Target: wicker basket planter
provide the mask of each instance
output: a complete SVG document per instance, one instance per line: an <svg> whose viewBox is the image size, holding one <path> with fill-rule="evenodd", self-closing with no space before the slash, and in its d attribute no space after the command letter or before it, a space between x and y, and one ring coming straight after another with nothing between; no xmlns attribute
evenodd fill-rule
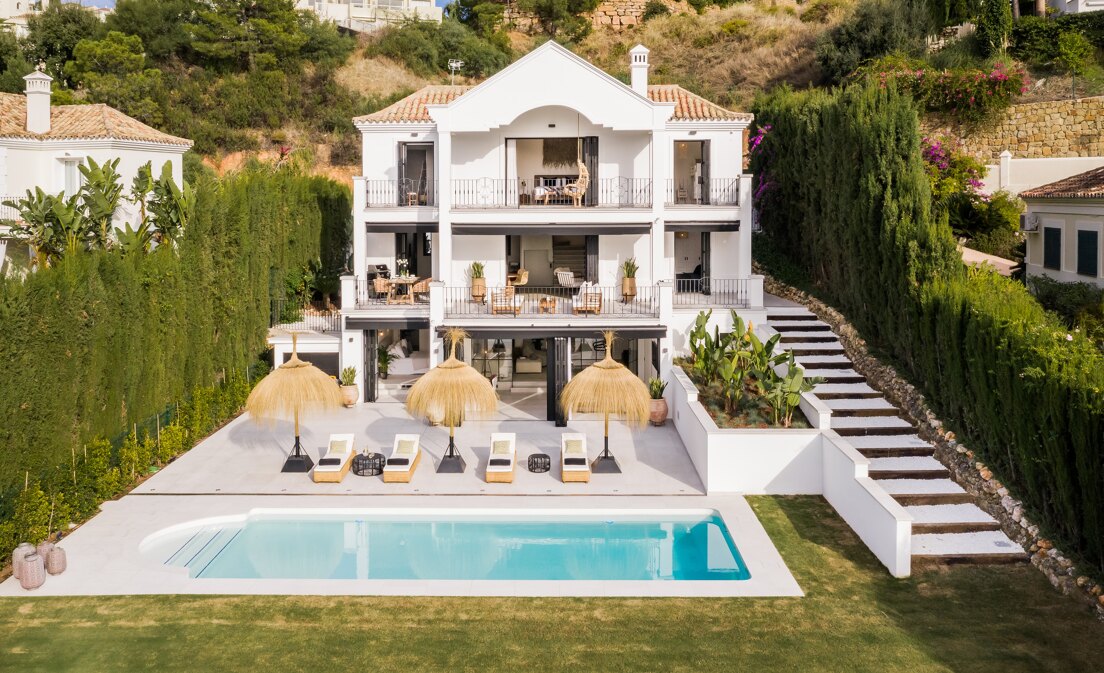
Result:
<svg viewBox="0 0 1104 673"><path fill-rule="evenodd" d="M36 549L36 553L42 558L44 562L50 550L54 548L54 543L48 540L44 540L37 545Z"/></svg>
<svg viewBox="0 0 1104 673"><path fill-rule="evenodd" d="M46 576L43 559L36 553L32 553L25 556L20 563L19 579L21 587L26 590L32 590L40 587L44 584Z"/></svg>
<svg viewBox="0 0 1104 673"><path fill-rule="evenodd" d="M35 553L35 547L28 543L20 543L15 549L12 554L13 575L16 579L20 579L22 567L22 562L25 557L30 554Z"/></svg>
<svg viewBox="0 0 1104 673"><path fill-rule="evenodd" d="M65 550L55 545L49 552L45 559L45 568L47 573L51 575L58 575L65 571L67 567L67 559Z"/></svg>

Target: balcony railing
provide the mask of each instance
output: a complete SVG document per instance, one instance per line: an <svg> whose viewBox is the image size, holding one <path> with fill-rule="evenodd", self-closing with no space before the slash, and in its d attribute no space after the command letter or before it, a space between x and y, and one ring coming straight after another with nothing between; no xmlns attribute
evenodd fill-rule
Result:
<svg viewBox="0 0 1104 673"><path fill-rule="evenodd" d="M673 303L675 307L703 307L716 306L738 308L745 308L749 306L748 279L744 278L707 278L677 279L675 283L675 290Z"/></svg>
<svg viewBox="0 0 1104 673"><path fill-rule="evenodd" d="M621 287L605 286L590 286L583 288L518 286L513 288L487 287L485 296L473 297L471 287L463 286L444 287L445 315L451 318L461 317L500 318L519 317L542 319L574 317L600 320L604 318L646 318L659 316L659 303L658 288L654 286L637 286L635 295L623 295Z"/></svg>
<svg viewBox="0 0 1104 673"><path fill-rule="evenodd" d="M18 209L15 206L3 205L8 202L17 202L26 197L24 194L19 196L0 196L0 221L21 221L22 217Z"/></svg>
<svg viewBox="0 0 1104 673"><path fill-rule="evenodd" d="M528 207L574 206L575 200L562 189L536 187L529 180L486 178L452 180L452 207L460 209L502 209ZM599 179L580 201L581 207L637 208L649 208L652 204L652 182L650 178L615 177Z"/></svg>
<svg viewBox="0 0 1104 673"><path fill-rule="evenodd" d="M690 181L671 179L667 181L666 195L665 200L666 205L696 205L735 206L739 205L740 178L711 178L696 184Z"/></svg>
<svg viewBox="0 0 1104 673"><path fill-rule="evenodd" d="M339 311L311 303L306 305L284 299L273 298L271 302L271 308L270 327L296 331L336 332L341 330L341 317Z"/></svg>
<svg viewBox="0 0 1104 673"><path fill-rule="evenodd" d="M422 288L414 287L410 284L389 284L385 290L383 286L377 286L375 280L358 279L356 285L357 289L356 300L356 308L360 309L383 308L407 308L414 307L429 308L429 293L420 291Z"/></svg>
<svg viewBox="0 0 1104 673"><path fill-rule="evenodd" d="M367 208L377 207L382 208L432 206L436 205L436 181L430 180L406 179L402 180L365 180L364 185Z"/></svg>

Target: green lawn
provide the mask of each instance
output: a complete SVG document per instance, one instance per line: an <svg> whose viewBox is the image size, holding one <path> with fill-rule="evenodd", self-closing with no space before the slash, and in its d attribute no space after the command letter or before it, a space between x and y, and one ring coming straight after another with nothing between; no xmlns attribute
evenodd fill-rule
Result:
<svg viewBox="0 0 1104 673"><path fill-rule="evenodd" d="M905 581L891 579L822 499L759 497L749 499L808 596L800 599L576 599L181 597L7 599L0 601L0 671L320 671L554 671L856 671L1083 672L1104 670L1104 627L1081 606L1055 593L1040 573L1028 567L958 568L927 571Z"/></svg>

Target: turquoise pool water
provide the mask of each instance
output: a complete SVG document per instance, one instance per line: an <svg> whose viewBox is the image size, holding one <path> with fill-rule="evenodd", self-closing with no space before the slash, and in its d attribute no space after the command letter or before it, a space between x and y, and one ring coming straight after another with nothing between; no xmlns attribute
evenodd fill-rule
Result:
<svg viewBox="0 0 1104 673"><path fill-rule="evenodd" d="M596 514L586 515L570 514L533 517L501 515L476 516L445 513L432 515L340 514L325 515L255 514L238 523L206 526L174 536L160 547L166 564L187 567L192 578L532 580L746 580L751 576L722 519L713 510L655 516Z"/></svg>

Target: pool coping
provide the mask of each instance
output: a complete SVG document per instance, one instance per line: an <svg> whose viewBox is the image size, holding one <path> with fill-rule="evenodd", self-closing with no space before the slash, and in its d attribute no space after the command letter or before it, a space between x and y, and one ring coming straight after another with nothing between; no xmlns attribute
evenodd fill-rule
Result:
<svg viewBox="0 0 1104 673"><path fill-rule="evenodd" d="M189 577L186 569L166 566L139 551L146 538L162 530L198 519L245 514L253 509L380 510L488 509L488 499L478 496L251 496L226 495L210 496L131 495L104 505L102 512L60 543L68 554L69 568L34 591L24 591L13 577L0 584L0 596L184 594L189 595L316 595L544 597L733 597L804 596L802 591L744 497L739 495L703 496L496 496L493 501L495 511L565 510L594 511L613 510L716 510L724 521L752 577L745 580L427 580L317 579L201 579Z"/></svg>

